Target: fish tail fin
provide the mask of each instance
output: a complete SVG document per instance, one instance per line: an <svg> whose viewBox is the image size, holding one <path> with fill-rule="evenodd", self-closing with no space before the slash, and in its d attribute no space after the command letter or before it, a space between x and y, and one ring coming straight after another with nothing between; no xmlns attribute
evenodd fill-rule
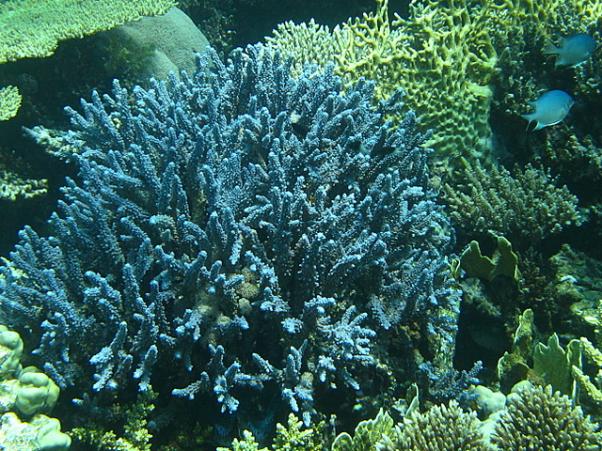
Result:
<svg viewBox="0 0 602 451"><path fill-rule="evenodd" d="M532 130L535 131L539 130L545 127L547 125L542 124L538 122L537 123L537 124L535 128Z"/></svg>
<svg viewBox="0 0 602 451"><path fill-rule="evenodd" d="M528 113L530 114L525 114L521 115L521 117L528 121L526 128L526 131L528 131L531 123L535 120L535 113Z"/></svg>

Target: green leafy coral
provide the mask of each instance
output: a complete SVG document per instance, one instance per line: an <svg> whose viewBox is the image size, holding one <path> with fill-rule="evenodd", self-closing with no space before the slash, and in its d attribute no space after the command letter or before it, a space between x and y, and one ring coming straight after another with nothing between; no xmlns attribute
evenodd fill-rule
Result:
<svg viewBox="0 0 602 451"><path fill-rule="evenodd" d="M492 281L499 276L505 276L513 280L518 283L520 279L520 272L518 266L518 255L513 252L511 243L504 236L498 236L494 234L493 237L496 242L496 247L491 257L482 254L480 247L479 242L473 240L467 246L461 254L459 259L454 264L454 272L457 277L460 269L464 271L468 277L477 277L488 281Z"/></svg>
<svg viewBox="0 0 602 451"><path fill-rule="evenodd" d="M584 337L572 339L563 347L557 334L551 334L545 342L535 342L534 312L528 308L519 318L519 324L513 338L512 350L504 354L498 361L497 372L502 390L509 391L511 387L524 381L543 386L550 386L552 390L568 396L596 418L602 418L602 351ZM600 312L602 315L602 302L600 302Z"/></svg>
<svg viewBox="0 0 602 451"><path fill-rule="evenodd" d="M399 440L400 430L390 415L381 409L375 418L362 421L356 427L353 436L347 433L342 433L337 436L332 446L332 451L359 451L380 449L393 449Z"/></svg>

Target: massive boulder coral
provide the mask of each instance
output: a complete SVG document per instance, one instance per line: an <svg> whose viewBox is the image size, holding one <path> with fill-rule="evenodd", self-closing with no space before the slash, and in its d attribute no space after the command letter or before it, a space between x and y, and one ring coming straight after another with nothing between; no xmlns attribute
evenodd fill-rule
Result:
<svg viewBox="0 0 602 451"><path fill-rule="evenodd" d="M341 390L357 394L376 389L373 366L380 362L383 381L416 364L417 350L442 365L452 353L459 299L449 280L445 252L450 240L449 224L428 186L425 152L411 112L395 129L384 118L401 110L400 95L375 103L372 83L361 81L343 91L341 80L329 69L319 75L310 70L293 79L289 64L257 46L235 52L225 65L211 51L202 58L197 73L128 92L116 82L111 96L93 93L91 103L82 101L82 114L68 108L73 128L63 138L84 149L77 158L80 182L68 181L58 212L50 218L46 237L26 226L5 270L6 284L0 289L1 317L19 330L30 329L32 344L48 375L87 399L123 393L128 388L148 389L150 383L179 397L211 399L222 413L234 416L246 412L265 419L293 410L309 423L319 395ZM389 369L382 356L408 364ZM394 332L399 344L394 345L389 334Z"/></svg>

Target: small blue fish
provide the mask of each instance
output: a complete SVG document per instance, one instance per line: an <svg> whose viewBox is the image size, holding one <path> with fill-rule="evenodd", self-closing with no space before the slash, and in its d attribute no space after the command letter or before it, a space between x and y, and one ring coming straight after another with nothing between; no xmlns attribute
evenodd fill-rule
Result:
<svg viewBox="0 0 602 451"><path fill-rule="evenodd" d="M535 102L529 102L536 110L532 113L522 115L522 117L529 121L528 127L532 121L536 121L537 124L534 130L538 130L548 126L554 125L562 121L567 115L574 102L571 96L562 90L552 90L542 94Z"/></svg>
<svg viewBox="0 0 602 451"><path fill-rule="evenodd" d="M559 47L551 45L547 46L544 50L544 54L549 54L556 55L555 67L562 66L576 66L584 62L589 58L590 58L596 48L596 41L590 36L584 33L580 33L569 37L561 38Z"/></svg>

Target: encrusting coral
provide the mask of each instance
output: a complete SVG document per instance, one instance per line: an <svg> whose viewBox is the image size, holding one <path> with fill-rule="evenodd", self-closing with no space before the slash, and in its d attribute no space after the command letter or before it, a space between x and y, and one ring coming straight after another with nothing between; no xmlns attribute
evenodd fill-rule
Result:
<svg viewBox="0 0 602 451"><path fill-rule="evenodd" d="M225 65L212 51L203 58L196 74L127 91L116 82L111 96L94 93L91 102L82 102L82 114L69 110L73 128L64 138L86 150L76 157L81 182L69 181L57 213L49 221L47 238L26 227L11 258L11 271L5 270L6 283L0 291L1 316L19 328L29 328L47 372L63 387L75 387L82 397L97 398L151 385L185 399L201 398L208 410L221 410L224 423L264 417L263 412L271 412L264 425L293 410L310 423L319 394L342 390L352 398L374 388L374 368L377 362L384 379L394 377L405 365L387 370L379 358L387 354L388 336L403 327L439 363L448 361L453 352L458 299L444 254L450 242L448 222L429 187L425 153L411 113L394 129L384 118L402 109L399 95L386 102L374 102L373 85L364 81L345 89L332 71L292 78L289 65L259 46L235 52ZM395 353L394 358L415 366L416 352ZM12 268L23 273L17 279Z"/></svg>

